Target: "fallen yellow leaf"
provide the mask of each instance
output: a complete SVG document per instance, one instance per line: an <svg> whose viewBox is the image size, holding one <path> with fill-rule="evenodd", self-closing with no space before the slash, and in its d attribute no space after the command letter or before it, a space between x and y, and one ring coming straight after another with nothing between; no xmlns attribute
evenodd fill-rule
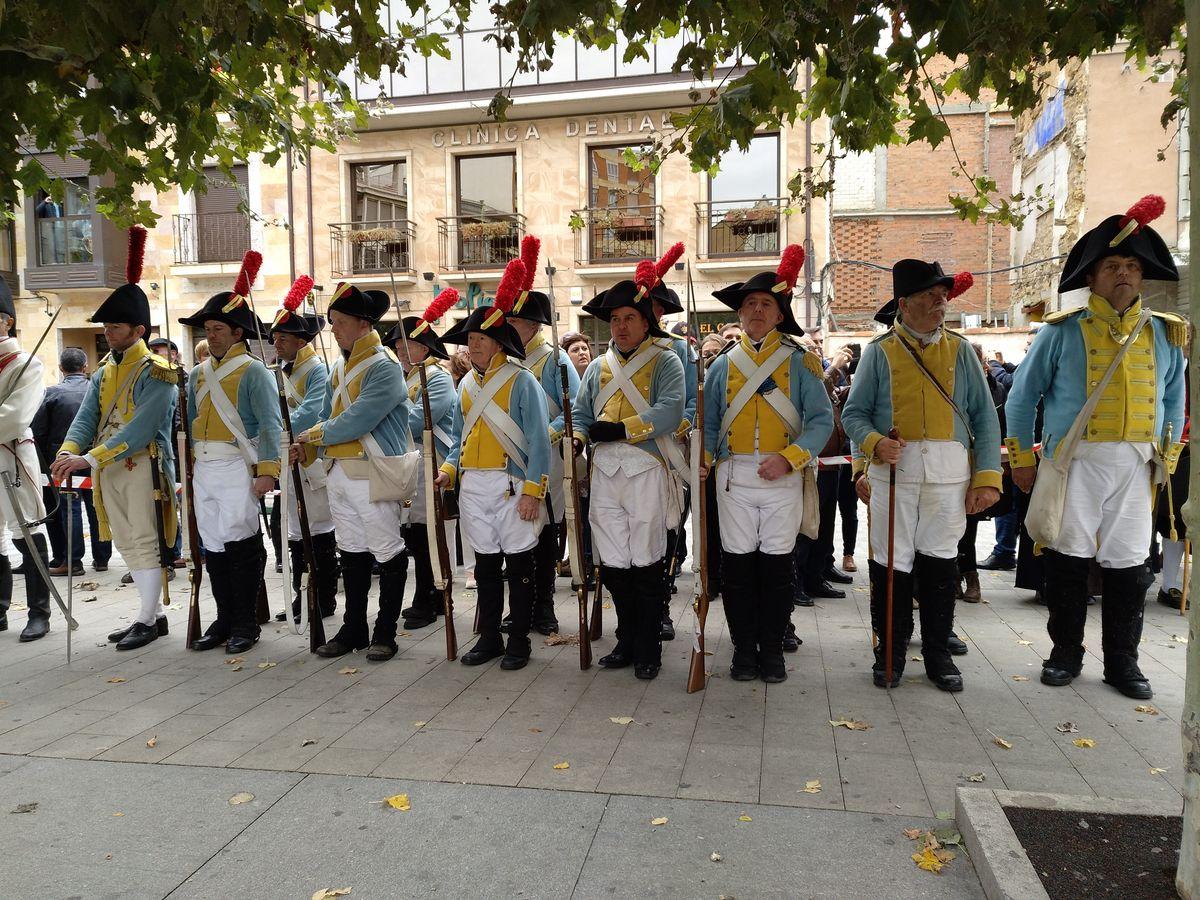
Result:
<svg viewBox="0 0 1200 900"><path fill-rule="evenodd" d="M1012 749L1014 745L1010 742L999 736L994 736L993 741L996 745L1004 749Z"/></svg>
<svg viewBox="0 0 1200 900"><path fill-rule="evenodd" d="M986 775L981 772L966 775L967 781L974 783L983 783L986 779Z"/></svg>
<svg viewBox="0 0 1200 900"><path fill-rule="evenodd" d="M721 862L723 858L719 852L713 851L710 855L710 860L713 862Z"/></svg>
<svg viewBox="0 0 1200 900"><path fill-rule="evenodd" d="M1079 729L1075 723L1068 721L1066 722L1059 723L1055 726L1058 733L1077 733Z"/></svg>
<svg viewBox="0 0 1200 900"><path fill-rule="evenodd" d="M257 664L257 668L262 669L266 669L277 666L277 663L269 661L268 661Z"/></svg>
<svg viewBox="0 0 1200 900"><path fill-rule="evenodd" d="M868 723L860 720L852 720L841 718L837 720L829 720L829 724L833 727L844 727L850 730L867 730L872 726Z"/></svg>
<svg viewBox="0 0 1200 900"><path fill-rule="evenodd" d="M752 821L752 817L743 813L739 818L739 821L744 822L748 822Z"/></svg>
<svg viewBox="0 0 1200 900"><path fill-rule="evenodd" d="M1022 675L1014 675L1011 679L1017 682L1027 682L1030 680L1028 676Z"/></svg>
<svg viewBox="0 0 1200 900"><path fill-rule="evenodd" d="M553 765L553 769L558 770L565 770L569 769L569 762L565 761Z"/></svg>
<svg viewBox="0 0 1200 900"><path fill-rule="evenodd" d="M610 717L610 722L623 726L628 725L633 723L634 719L628 716L621 716L617 717Z"/></svg>
<svg viewBox="0 0 1200 900"><path fill-rule="evenodd" d="M1028 646L1032 645L1032 641L1028 640L1018 640L1017 645Z"/></svg>
<svg viewBox="0 0 1200 900"><path fill-rule="evenodd" d="M1141 713L1151 715L1158 715L1159 711L1152 705L1140 705L1135 707L1135 711Z"/></svg>
<svg viewBox="0 0 1200 900"><path fill-rule="evenodd" d="M229 798L228 802L231 806L243 804L254 800L254 795L247 792L239 792Z"/></svg>
<svg viewBox="0 0 1200 900"><path fill-rule="evenodd" d="M113 684L125 683L127 680L126 678L119 676L110 677L107 681Z"/></svg>
<svg viewBox="0 0 1200 900"><path fill-rule="evenodd" d="M542 733L543 729L534 727L532 727L528 729L530 733Z"/></svg>
<svg viewBox="0 0 1200 900"><path fill-rule="evenodd" d="M407 793L401 793L396 795L386 798L385 803L392 808L402 811L409 811L411 808L409 797Z"/></svg>
<svg viewBox="0 0 1200 900"><path fill-rule="evenodd" d="M651 820L651 825L655 826L659 826L667 824L669 820L666 816L662 817L658 817Z"/></svg>
<svg viewBox="0 0 1200 900"><path fill-rule="evenodd" d="M303 747L304 747L316 744L316 741L313 739L303 739L301 745Z"/></svg>
<svg viewBox="0 0 1200 900"><path fill-rule="evenodd" d="M919 828L911 828L909 829L905 829L902 833L905 838L913 840L921 837L929 833Z"/></svg>
<svg viewBox="0 0 1200 900"><path fill-rule="evenodd" d="M1088 738L1077 738L1071 742L1077 747L1082 748L1093 748L1096 744L1095 740Z"/></svg>
<svg viewBox="0 0 1200 900"><path fill-rule="evenodd" d="M350 675L357 674L360 670L356 667L346 666L338 671L338 674L346 675Z"/></svg>
<svg viewBox="0 0 1200 900"><path fill-rule="evenodd" d="M1180 644L1188 644L1188 637L1185 635L1172 634L1169 639Z"/></svg>
<svg viewBox="0 0 1200 900"><path fill-rule="evenodd" d="M425 721L415 721L412 723L412 727L417 728L421 728L427 724Z"/></svg>
<svg viewBox="0 0 1200 900"><path fill-rule="evenodd" d="M241 665L237 665L233 667L231 671L237 672L243 670L243 666Z"/></svg>
<svg viewBox="0 0 1200 900"><path fill-rule="evenodd" d="M318 890L312 895L311 900L330 900L337 897L349 895L353 888L347 887L345 888L326 888Z"/></svg>
<svg viewBox="0 0 1200 900"><path fill-rule="evenodd" d="M1148 772L1152 775L1158 775L1163 773L1167 771L1167 768L1151 767Z"/></svg>
<svg viewBox="0 0 1200 900"><path fill-rule="evenodd" d="M921 852L912 854L911 858L919 869L932 872L939 875L944 864L936 855L933 849L927 846Z"/></svg>
<svg viewBox="0 0 1200 900"><path fill-rule="evenodd" d="M821 793L820 780L807 780L803 792L811 794Z"/></svg>
<svg viewBox="0 0 1200 900"><path fill-rule="evenodd" d="M157 736L153 736L145 742L148 748L154 748L157 743Z"/></svg>
<svg viewBox="0 0 1200 900"><path fill-rule="evenodd" d="M932 848L933 855L937 858L938 861L944 864L948 863L957 857L956 856L955 852L944 848Z"/></svg>
<svg viewBox="0 0 1200 900"><path fill-rule="evenodd" d="M233 658L227 658L224 660L224 664L229 665L235 665L244 662L244 658L237 657Z"/></svg>
<svg viewBox="0 0 1200 900"><path fill-rule="evenodd" d="M911 660L915 662L923 662L923 656L919 655L911 655Z"/></svg>
<svg viewBox="0 0 1200 900"><path fill-rule="evenodd" d="M111 815L114 817L123 817L125 814L122 812L115 812Z"/></svg>

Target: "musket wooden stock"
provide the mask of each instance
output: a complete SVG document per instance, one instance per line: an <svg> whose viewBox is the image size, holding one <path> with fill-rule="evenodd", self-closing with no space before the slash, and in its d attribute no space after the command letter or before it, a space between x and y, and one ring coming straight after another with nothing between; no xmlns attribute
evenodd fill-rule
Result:
<svg viewBox="0 0 1200 900"><path fill-rule="evenodd" d="M892 462L889 466L888 527L887 533L888 551L886 582L885 629L885 679L890 690L893 676L893 611L895 523L896 491L896 464ZM889 431L887 437L895 441L899 440L898 430L894 425Z"/></svg>
<svg viewBox="0 0 1200 900"><path fill-rule="evenodd" d="M603 587L601 574L602 566L596 566L594 572L594 585L589 633L589 639L594 642L602 636L602 605Z"/></svg>
<svg viewBox="0 0 1200 900"><path fill-rule="evenodd" d="M152 439L148 449L152 487L155 509L155 527L158 545L159 566L161 577L162 603L166 606L170 605L169 582L169 574L174 561L168 555L170 549L166 543L165 524L166 517L171 508L167 500L162 470L160 468L160 456L156 438Z"/></svg>
<svg viewBox="0 0 1200 900"><path fill-rule="evenodd" d="M700 468L704 462L704 382L705 376L703 355L697 351L695 362L697 373L697 401L694 426L692 430L690 484L693 521L693 570L694 574L693 607L695 618L695 633L689 665L687 692L693 693L704 689L706 684L705 661L705 630L710 601L707 566L707 500L705 496L705 482L700 476ZM687 293L692 322L696 323L694 291L689 263L687 274Z"/></svg>
<svg viewBox="0 0 1200 900"><path fill-rule="evenodd" d="M200 604L200 593L203 575L202 553L192 491L194 472L193 443L190 417L187 402L187 376L182 366L177 369L179 384L179 401L181 429L177 429L175 438L177 447L182 436L182 447L179 451L184 514L187 526L188 541L190 593L186 642L189 646L201 637Z"/></svg>
<svg viewBox="0 0 1200 900"><path fill-rule="evenodd" d="M425 452L423 471L427 501L432 507L433 548L437 555L438 570L443 583L440 590L442 594L447 659L451 661L457 659L458 651L452 592L452 568L444 526L445 516L440 490L434 483L437 476L437 456L431 406L428 391L427 373L424 364L417 363L420 381L424 421L423 434L423 448ZM435 572L435 585L439 573Z"/></svg>

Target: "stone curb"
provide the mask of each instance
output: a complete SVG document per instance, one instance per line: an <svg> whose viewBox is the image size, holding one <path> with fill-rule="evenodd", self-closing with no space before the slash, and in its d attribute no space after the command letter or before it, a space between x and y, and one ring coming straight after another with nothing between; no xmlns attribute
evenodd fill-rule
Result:
<svg viewBox="0 0 1200 900"><path fill-rule="evenodd" d="M988 900L1041 900L1049 896L1005 814L1003 806L1077 812L1086 814L1163 815L1162 803L1150 800L1075 796L1037 792L1005 791L961 787L956 790L956 821Z"/></svg>

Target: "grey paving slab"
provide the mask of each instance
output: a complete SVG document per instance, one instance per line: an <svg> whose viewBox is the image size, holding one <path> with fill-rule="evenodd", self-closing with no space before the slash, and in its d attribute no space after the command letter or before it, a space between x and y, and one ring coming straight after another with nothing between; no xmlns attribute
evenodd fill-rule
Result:
<svg viewBox="0 0 1200 900"><path fill-rule="evenodd" d="M303 775L197 769L178 769L162 766L38 759L0 778L0 794L14 803L37 803L33 813L0 815L0 841L11 850L5 854L3 890L6 897L163 897L302 779ZM228 799L241 791L254 795L253 801L231 807Z"/></svg>

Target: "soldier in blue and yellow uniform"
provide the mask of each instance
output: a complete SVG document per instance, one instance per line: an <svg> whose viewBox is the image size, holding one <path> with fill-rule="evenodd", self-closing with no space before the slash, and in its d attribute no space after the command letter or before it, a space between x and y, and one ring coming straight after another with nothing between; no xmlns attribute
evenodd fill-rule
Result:
<svg viewBox="0 0 1200 900"><path fill-rule="evenodd" d="M1058 537L1045 549L1048 631L1054 645L1040 678L1047 685L1066 685L1081 673L1089 561L1094 558L1102 570L1102 639L1105 681L1130 698L1151 698L1151 686L1137 664L1146 592L1152 580L1146 562L1152 522L1153 484L1163 481L1177 464L1184 421L1186 319L1172 313L1152 313L1143 306L1140 290L1144 279L1178 281L1178 273L1165 242L1147 223L1162 211L1162 198L1146 197L1122 216L1112 215L1080 238L1067 257L1059 292L1091 288L1086 307L1049 315L1017 372L1006 406L1009 451L1014 483L1026 493L1033 488L1037 471L1032 441L1036 406L1044 403L1041 456L1055 457L1085 404L1123 346L1137 333L1081 432L1070 462Z"/></svg>
<svg viewBox="0 0 1200 900"><path fill-rule="evenodd" d="M178 393L178 374L165 359L150 352L145 341L150 329L149 300L136 282L140 272L141 239L130 233L131 257L127 277L131 280L111 293L89 320L103 325L110 352L90 379L88 390L51 468L51 476L61 481L78 471L91 470L96 511L101 540L113 540L131 572L141 602L132 624L107 636L123 651L143 646L168 632L162 593L162 569L164 558L154 517L164 512L155 501L150 466L159 466L163 485L175 485L171 430ZM172 512L163 519L168 546L173 544L178 517ZM174 499L174 490L165 491L168 502Z"/></svg>
<svg viewBox="0 0 1200 900"><path fill-rule="evenodd" d="M217 617L190 649L202 651L224 644L228 654L249 651L260 635L255 609L266 560L259 520L259 500L273 488L280 471L279 442L282 424L274 380L262 362L249 354L248 341L268 338L267 327L254 315L247 298L262 257L249 250L233 291L220 292L209 299L198 313L178 320L184 325L204 329L211 356L193 368L189 379L187 400L194 455L193 502L199 531L205 550L205 563L217 608Z"/></svg>
<svg viewBox="0 0 1200 900"><path fill-rule="evenodd" d="M655 340L667 336L658 326L649 297L653 282L621 281L589 302L588 311L610 324L611 340L608 352L590 363L581 380L573 424L580 438L593 442L590 502L593 553L600 561L603 583L608 588L617 614L616 647L598 662L604 668L620 668L633 664L638 679L655 679L661 666L660 614L667 595L666 568L669 492L680 490L670 470L683 471L687 467L675 436L684 415L685 376L678 356ZM678 498L672 508L682 508Z"/></svg>
<svg viewBox="0 0 1200 900"><path fill-rule="evenodd" d="M282 369L283 385L291 422L291 434L295 437L318 422L328 379L328 367L314 349L313 342L326 325L324 317L299 311L313 285L311 277L301 276L293 285L282 308L277 312L271 328L273 343ZM335 528L330 509L324 466L313 457L300 466L305 504L316 570L311 576L316 581L319 606L322 617L332 616L337 609L338 563ZM288 548L290 553L293 588L292 617L298 624L300 617L301 587L306 563L295 490L293 486L286 499ZM285 614L280 612L275 619L284 620Z"/></svg>
<svg viewBox="0 0 1200 900"><path fill-rule="evenodd" d="M550 297L543 292L532 290L532 283L536 274L538 239L527 235L523 240L522 260L526 265L526 283L507 318L516 331L525 351L524 364L538 380L545 394L549 417L550 465L547 499L548 522L541 532L535 552L537 559L537 598L533 609L532 627L544 636L557 633L558 625L554 609L554 591L559 554L558 532L565 516L564 464L561 443L564 428L561 371L566 366L568 395L573 403L579 389L579 376L563 349L555 347L546 340L542 327L551 324L554 311Z"/></svg>
<svg viewBox="0 0 1200 900"><path fill-rule="evenodd" d="M887 688L885 618L888 547L889 466L895 466L894 576L891 686L899 685L913 628L912 599L919 600L925 673L940 690L960 691L964 684L950 652L957 573L957 546L966 528L966 514L985 510L998 500L1001 481L999 422L982 370L969 341L942 326L955 280L936 263L906 258L893 265L893 298L876 317L896 324L865 348L841 417L853 450L869 460L872 562L870 566L872 625L878 638L873 669L875 685ZM899 439L887 437L894 426Z"/></svg>
<svg viewBox="0 0 1200 900"><path fill-rule="evenodd" d="M384 343L394 351L405 373L410 407L410 433L418 446L423 443L424 413L419 367L424 369L433 424L434 451L438 460L445 460L454 442L454 412L457 401L452 375L438 363L450 359L442 340L427 322L422 328L423 317L407 316L384 338ZM433 554L437 549L430 546L425 499L425 481L423 476L418 482L417 494L410 507L404 530L405 543L413 564L415 579L413 604L402 611L405 630L415 630L433 624L443 611L442 597L435 587L433 571Z"/></svg>
<svg viewBox="0 0 1200 900"><path fill-rule="evenodd" d="M536 545L546 522L545 496L548 488L550 452L546 394L536 378L523 366L511 360L524 358L525 349L508 317L524 280L524 267L519 259L510 262L496 294L495 305L476 309L444 334L444 342L467 345L472 370L461 379L453 429L457 439L438 475L437 486L447 488L457 480L462 535L475 551L480 637L475 646L461 657L464 665L480 665L502 654L501 669L516 670L526 666L532 649L528 637L536 594ZM506 646L501 631L504 596L501 566L507 574L511 618Z"/></svg>
<svg viewBox="0 0 1200 900"><path fill-rule="evenodd" d="M317 423L296 437L298 445L309 444L320 450L329 465L327 486L340 554L345 607L342 625L337 634L315 652L324 657L335 657L366 648L369 661L387 661L398 652L396 636L407 572L407 555L402 533L402 501L371 499L370 467L391 465L387 459L403 456L413 450L409 427L410 404L402 371L381 341L374 327L390 306L388 295L380 291L363 291L346 282L335 289L329 308L331 330L341 352L330 373ZM373 561L379 564L379 612L372 631L368 630L367 612ZM297 445L292 452L300 458L310 455L307 449Z"/></svg>
<svg viewBox="0 0 1200 900"><path fill-rule="evenodd" d="M778 683L787 678L783 655L783 641L793 605L795 572L791 557L802 523L804 489L816 490L815 482L803 486L803 473L829 438L833 425L832 408L823 384L821 360L793 339L804 334L790 310L795 280L769 270L713 294L716 298L737 312L743 335L712 361L705 378L705 461L716 466L706 477L715 477L722 550L722 592L733 650L730 673L733 680ZM784 252L793 259L801 248Z"/></svg>

